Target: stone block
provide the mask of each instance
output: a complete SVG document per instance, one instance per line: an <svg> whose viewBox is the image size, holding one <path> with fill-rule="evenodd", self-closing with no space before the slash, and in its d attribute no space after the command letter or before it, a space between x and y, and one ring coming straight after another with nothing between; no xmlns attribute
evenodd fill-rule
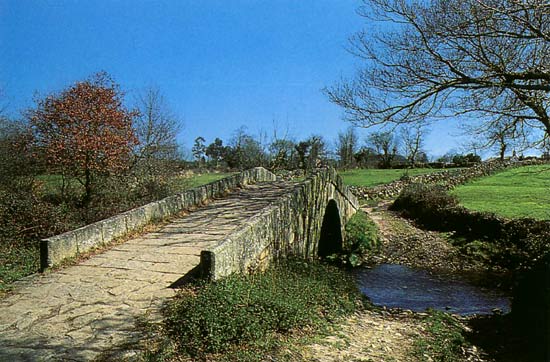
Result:
<svg viewBox="0 0 550 362"><path fill-rule="evenodd" d="M183 203L181 195L174 195L164 199L164 200L166 204L166 210L168 214L168 215L172 215L176 214L182 210L183 210Z"/></svg>
<svg viewBox="0 0 550 362"><path fill-rule="evenodd" d="M45 258L45 260L41 260L42 269L58 264L64 259L76 256L78 253L77 243L73 232L68 232L63 234L62 234L45 239L41 241L41 256Z"/></svg>
<svg viewBox="0 0 550 362"><path fill-rule="evenodd" d="M145 207L140 207L121 214L124 218L126 223L126 230L128 233L133 232L145 226L149 222L148 215L151 215L152 211Z"/></svg>
<svg viewBox="0 0 550 362"><path fill-rule="evenodd" d="M127 233L126 224L126 219L124 215L117 215L110 218L101 221L102 229L103 242L108 243L112 241L117 238L121 237Z"/></svg>
<svg viewBox="0 0 550 362"><path fill-rule="evenodd" d="M80 228L73 231L78 253L82 253L86 252L103 244L103 240L102 227L101 222L97 222Z"/></svg>
<svg viewBox="0 0 550 362"><path fill-rule="evenodd" d="M202 186L195 189L194 188L195 196L195 202L198 206L198 204L202 204L207 201L208 198L207 195L206 187Z"/></svg>

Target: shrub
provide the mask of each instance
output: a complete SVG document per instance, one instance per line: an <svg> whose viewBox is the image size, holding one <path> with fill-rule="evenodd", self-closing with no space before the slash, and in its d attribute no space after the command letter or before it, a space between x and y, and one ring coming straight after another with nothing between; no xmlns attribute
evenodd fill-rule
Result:
<svg viewBox="0 0 550 362"><path fill-rule="evenodd" d="M440 228L446 224L445 220L441 215L440 210L456 207L458 205L458 201L455 197L448 194L443 186L437 185L430 185L414 183L405 187L391 207L392 210L403 211L406 216L411 216L428 228Z"/></svg>
<svg viewBox="0 0 550 362"><path fill-rule="evenodd" d="M177 351L193 357L204 356L209 353L224 353L237 346L241 349L256 348L263 344L268 345L270 337L275 334L285 334L291 331L321 326L326 322L353 311L360 299L357 289L349 276L336 268L315 263L309 264L303 261L291 261L269 269L265 272L248 276L236 275L183 292L165 309L165 329L176 345Z"/></svg>
<svg viewBox="0 0 550 362"><path fill-rule="evenodd" d="M359 211L352 216L345 226L345 237L343 261L354 267L360 265L363 259L368 256L369 253L378 250L380 244L379 231L375 223L363 211Z"/></svg>

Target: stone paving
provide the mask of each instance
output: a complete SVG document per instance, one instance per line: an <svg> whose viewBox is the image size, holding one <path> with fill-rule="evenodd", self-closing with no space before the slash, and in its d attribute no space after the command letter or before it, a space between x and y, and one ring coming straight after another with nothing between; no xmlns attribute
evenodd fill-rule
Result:
<svg viewBox="0 0 550 362"><path fill-rule="evenodd" d="M251 217L287 192L292 183L272 182L247 186L192 212L188 215L172 221L155 232L146 233L73 266L31 277L19 282L14 291L0 301L0 361L90 361L106 350L139 340L140 335L135 326L137 320L144 317L154 320L159 318L159 308L166 299L174 295L175 291L171 286L199 264L201 251L213 246L231 232L243 225Z"/></svg>

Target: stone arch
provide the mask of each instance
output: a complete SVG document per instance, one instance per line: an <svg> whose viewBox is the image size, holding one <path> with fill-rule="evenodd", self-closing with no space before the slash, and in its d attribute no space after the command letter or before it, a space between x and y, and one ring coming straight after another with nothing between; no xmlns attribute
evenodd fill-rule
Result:
<svg viewBox="0 0 550 362"><path fill-rule="evenodd" d="M341 253L343 248L342 222L341 221L340 211L335 200L331 199L326 206L321 228L320 237L319 239L317 253L319 257L325 257L337 253Z"/></svg>

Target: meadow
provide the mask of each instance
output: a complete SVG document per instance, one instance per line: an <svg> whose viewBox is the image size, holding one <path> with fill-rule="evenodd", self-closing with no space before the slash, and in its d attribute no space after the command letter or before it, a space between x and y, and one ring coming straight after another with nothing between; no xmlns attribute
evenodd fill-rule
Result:
<svg viewBox="0 0 550 362"><path fill-rule="evenodd" d="M180 192L192 188L207 184L221 179L229 176L233 174L229 172L226 173L222 172L212 172L210 173L196 174L190 177L181 177L181 176L173 178L174 185L174 189Z"/></svg>
<svg viewBox="0 0 550 362"><path fill-rule="evenodd" d="M339 173L342 177L345 184L352 186L361 186L370 187L385 184L399 179L404 176L412 176L444 171L442 169L422 168L418 168L416 169L358 169L343 171L339 171Z"/></svg>
<svg viewBox="0 0 550 362"><path fill-rule="evenodd" d="M550 219L550 165L540 165L536 166L528 166L512 169L487 177L467 183L456 188L451 192L459 199L461 204L469 209L479 211L492 212L505 217L511 218L528 217L538 219Z"/></svg>
<svg viewBox="0 0 550 362"><path fill-rule="evenodd" d="M191 176L175 176L169 181L172 185L172 190L175 192L181 192L186 190L192 188L207 184L229 176L234 173L228 172L209 172L200 174L194 174ZM43 183L45 193L54 194L58 192L63 182L62 176L57 174L37 175L37 180ZM84 188L75 180L70 181L70 187L80 189Z"/></svg>

